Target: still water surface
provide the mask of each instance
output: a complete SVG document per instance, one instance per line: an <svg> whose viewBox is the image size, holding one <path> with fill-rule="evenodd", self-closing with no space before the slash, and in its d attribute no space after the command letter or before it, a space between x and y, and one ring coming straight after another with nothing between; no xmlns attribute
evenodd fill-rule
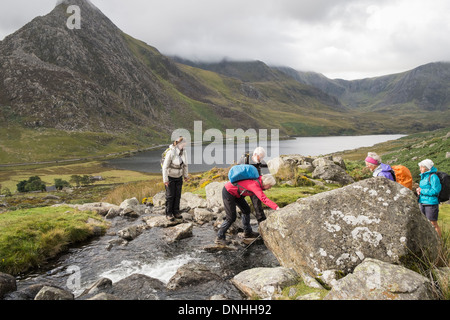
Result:
<svg viewBox="0 0 450 320"><path fill-rule="evenodd" d="M316 156L363 147L369 147L379 143L398 139L406 135L396 135L381 135L347 136L311 137L302 137L286 140L282 140L277 144L269 142L261 142L261 146L265 148L267 152L266 162L281 155L292 154L300 154L306 156ZM213 167L226 168L239 160L243 153L247 150L253 150L258 145L252 142L248 143L231 144L221 143L213 143L209 145L197 146L187 147L189 166L190 173L203 172L212 169ZM115 159L108 162L110 166L120 169L152 173L157 173L161 172L160 160L162 154L166 148L154 150L140 153L131 157Z"/></svg>

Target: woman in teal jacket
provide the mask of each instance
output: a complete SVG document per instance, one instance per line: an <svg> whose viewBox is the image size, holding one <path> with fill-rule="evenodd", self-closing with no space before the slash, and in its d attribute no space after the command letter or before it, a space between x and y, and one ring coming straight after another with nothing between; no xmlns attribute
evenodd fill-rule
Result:
<svg viewBox="0 0 450 320"><path fill-rule="evenodd" d="M419 163L421 175L420 187L417 189L417 193L419 196L419 201L421 212L426 216L441 237L441 231L439 226L437 222L438 221L439 207L439 201L438 196L441 191L442 187L439 178L436 174L437 170L434 166L434 162L428 159Z"/></svg>

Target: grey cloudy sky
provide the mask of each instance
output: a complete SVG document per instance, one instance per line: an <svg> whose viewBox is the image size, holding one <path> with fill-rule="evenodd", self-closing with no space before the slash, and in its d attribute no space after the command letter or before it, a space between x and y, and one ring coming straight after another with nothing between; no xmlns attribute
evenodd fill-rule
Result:
<svg viewBox="0 0 450 320"><path fill-rule="evenodd" d="M231 60L260 60L270 65L284 65L300 70L320 72L330 78L357 79L395 73L405 71L430 62L441 61L450 61L450 1L444 0L238 0L90 0L123 31L155 47L165 54L179 56L195 60L218 61L224 58ZM57 0L20 0L8 1L2 0L3 4L0 13L0 40L36 17L51 12Z"/></svg>

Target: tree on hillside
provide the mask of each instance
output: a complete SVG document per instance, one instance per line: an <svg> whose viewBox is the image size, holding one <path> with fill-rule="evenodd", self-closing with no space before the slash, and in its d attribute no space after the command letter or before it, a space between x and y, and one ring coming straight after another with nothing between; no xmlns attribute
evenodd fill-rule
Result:
<svg viewBox="0 0 450 320"><path fill-rule="evenodd" d="M70 182L74 184L78 187L80 187L81 183L81 176L77 175L72 175L70 179Z"/></svg>
<svg viewBox="0 0 450 320"><path fill-rule="evenodd" d="M27 180L20 181L17 185L17 188L18 192L25 192L40 191L44 191L46 190L46 186L39 176L34 176L32 177L31 177Z"/></svg>
<svg viewBox="0 0 450 320"><path fill-rule="evenodd" d="M91 178L87 175L82 176L78 175L72 175L70 181L70 182L75 184L77 187L90 185L92 183Z"/></svg>
<svg viewBox="0 0 450 320"><path fill-rule="evenodd" d="M57 190L61 190L66 187L70 187L69 181L68 183L67 181L60 179L54 179L55 183L55 187Z"/></svg>

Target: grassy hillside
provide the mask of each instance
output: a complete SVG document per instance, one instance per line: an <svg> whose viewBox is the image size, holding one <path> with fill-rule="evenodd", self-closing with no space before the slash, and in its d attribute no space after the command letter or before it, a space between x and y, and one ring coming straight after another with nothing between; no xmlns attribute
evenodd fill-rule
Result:
<svg viewBox="0 0 450 320"><path fill-rule="evenodd" d="M107 229L107 223L103 221L102 217L95 213L85 212L81 212L69 207L59 207L57 208L47 207L45 208L40 208L11 211L0 215L0 272L10 273L15 275L33 268L39 267L49 259L52 258L65 251L68 247L86 240L92 237L96 232L96 227L100 227L103 232ZM88 220L91 224L87 223Z"/></svg>
<svg viewBox="0 0 450 320"><path fill-rule="evenodd" d="M342 156L347 160L358 161L362 167L368 152L376 152L381 155L384 163L395 165L403 165L409 168L416 182L420 180L418 163L426 159L431 159L435 164L439 171L450 173L450 159L445 157L450 150L450 127L444 129L428 132L413 134L405 137L398 140L381 143L369 148L363 148L337 153Z"/></svg>

